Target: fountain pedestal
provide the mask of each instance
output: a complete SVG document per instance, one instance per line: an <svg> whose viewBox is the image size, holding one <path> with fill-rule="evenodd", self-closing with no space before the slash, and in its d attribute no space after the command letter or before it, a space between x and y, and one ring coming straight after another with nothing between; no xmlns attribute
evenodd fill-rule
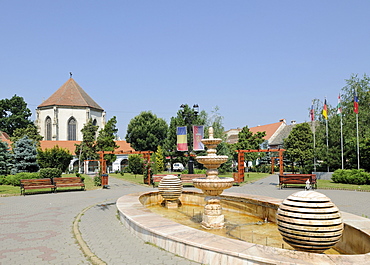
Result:
<svg viewBox="0 0 370 265"><path fill-rule="evenodd" d="M226 156L220 156L216 155L216 146L223 140L213 138L213 129L211 126L209 129L209 139L203 139L202 142L207 148L207 156L200 156L196 157L196 160L207 168L206 178L198 178L193 180L193 185L197 188L201 189L203 193L207 195L203 216L202 226L207 229L220 229L224 227L224 216L222 213L222 208L220 203L220 199L218 196L222 193L224 189L230 188L233 184L234 180L233 178L218 178L218 167L223 163L227 161L228 157Z"/></svg>

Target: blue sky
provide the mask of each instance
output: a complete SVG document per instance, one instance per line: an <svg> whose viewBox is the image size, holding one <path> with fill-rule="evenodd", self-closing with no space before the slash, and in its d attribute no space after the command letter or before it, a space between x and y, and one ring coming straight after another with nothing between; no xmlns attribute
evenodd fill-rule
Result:
<svg viewBox="0 0 370 265"><path fill-rule="evenodd" d="M175 116L181 104L199 104L200 109L210 113L217 105L224 120L225 129L274 123L284 118L288 121L304 122L309 120L308 113L312 98L327 99L329 104L336 105L337 97L346 80L353 74L369 74L370 52L370 1L246 1L192 1L150 0L146 1L48 0L14 0L1 2L0 29L1 42L0 57L0 98L10 98L15 94L23 97L32 111L60 87L69 77L69 72L73 72L73 78L107 113L107 118L117 116L119 135L124 138L128 122L142 111L150 111L169 122L171 116Z"/></svg>

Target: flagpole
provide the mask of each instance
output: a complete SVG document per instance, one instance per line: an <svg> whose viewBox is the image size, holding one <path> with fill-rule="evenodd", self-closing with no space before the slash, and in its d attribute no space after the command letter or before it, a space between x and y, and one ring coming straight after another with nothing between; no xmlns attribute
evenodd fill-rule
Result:
<svg viewBox="0 0 370 265"><path fill-rule="evenodd" d="M327 170L329 173L329 150L328 135L328 119L326 119L326 137L327 153Z"/></svg>
<svg viewBox="0 0 370 265"><path fill-rule="evenodd" d="M356 125L357 141L357 159L358 169L360 169L360 159L359 144L359 136L358 121L358 114L356 114Z"/></svg>
<svg viewBox="0 0 370 265"><path fill-rule="evenodd" d="M358 120L358 102L357 87L355 87L354 102L354 111L356 114L356 129L357 147L357 161L358 169L360 169L360 160L359 143L359 137Z"/></svg>
<svg viewBox="0 0 370 265"><path fill-rule="evenodd" d="M342 114L340 117L340 121L341 137L341 157L342 167L342 171L344 168L344 158L343 143L343 129Z"/></svg>
<svg viewBox="0 0 370 265"><path fill-rule="evenodd" d="M316 148L315 131L315 124L314 119L315 121L314 106L314 101L312 100L311 108L310 112L311 124L313 135L313 158L314 168L314 172L316 172Z"/></svg>

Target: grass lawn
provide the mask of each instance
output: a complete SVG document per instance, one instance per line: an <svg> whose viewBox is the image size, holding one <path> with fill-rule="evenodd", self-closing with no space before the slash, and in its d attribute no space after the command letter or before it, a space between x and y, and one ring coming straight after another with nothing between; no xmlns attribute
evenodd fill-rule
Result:
<svg viewBox="0 0 370 265"><path fill-rule="evenodd" d="M370 191L370 185L356 185L350 184L334 183L333 181L329 180L318 180L318 188L327 189L336 189L355 190L359 190Z"/></svg>

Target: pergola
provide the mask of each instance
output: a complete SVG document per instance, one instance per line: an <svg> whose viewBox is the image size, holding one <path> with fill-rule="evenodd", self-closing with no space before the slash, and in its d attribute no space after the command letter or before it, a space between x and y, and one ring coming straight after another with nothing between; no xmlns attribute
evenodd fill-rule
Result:
<svg viewBox="0 0 370 265"><path fill-rule="evenodd" d="M245 160L244 157L244 153L263 152L278 152L279 154L278 159L279 157L279 174L283 176L283 151L284 153L285 149L278 148L280 149L258 149L240 150L236 150L237 153L238 151L238 165L237 182L242 182L239 180L244 180L244 164ZM277 157L272 157L272 175L274 172L274 159Z"/></svg>

